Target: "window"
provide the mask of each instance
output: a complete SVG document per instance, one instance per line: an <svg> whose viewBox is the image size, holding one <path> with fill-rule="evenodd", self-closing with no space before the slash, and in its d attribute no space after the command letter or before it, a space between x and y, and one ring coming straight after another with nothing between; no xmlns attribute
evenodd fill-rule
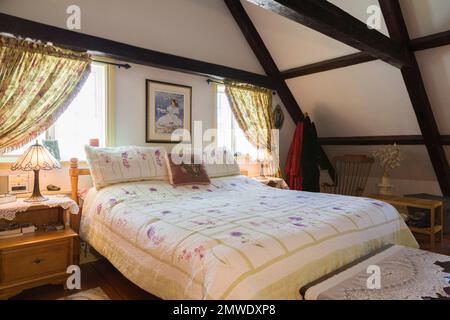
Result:
<svg viewBox="0 0 450 320"><path fill-rule="evenodd" d="M58 140L61 155L61 159L67 160L72 157L76 157L80 159L85 159L84 149L84 145L89 144L89 140L93 138L99 139L99 146L105 146L106 140L106 70L107 66L103 64L91 64L91 73L85 84L76 97L64 113L62 114L53 127L53 136L49 137Z"/></svg>
<svg viewBox="0 0 450 320"><path fill-rule="evenodd" d="M80 159L85 159L84 149L84 145L89 144L89 139L99 139L99 146L106 146L107 108L107 65L99 63L91 63L91 72L83 87L66 110L58 119L53 126L36 139L40 142L45 139L57 140L60 151L61 159L66 161L73 157ZM27 145L6 155L7 156L20 156L34 141Z"/></svg>
<svg viewBox="0 0 450 320"><path fill-rule="evenodd" d="M227 97L225 93L225 87L222 85L217 85L217 113L216 117L217 127L217 147L223 147L231 151L236 155L245 162L253 162L257 160L258 153L256 148L250 143L239 126L233 114Z"/></svg>

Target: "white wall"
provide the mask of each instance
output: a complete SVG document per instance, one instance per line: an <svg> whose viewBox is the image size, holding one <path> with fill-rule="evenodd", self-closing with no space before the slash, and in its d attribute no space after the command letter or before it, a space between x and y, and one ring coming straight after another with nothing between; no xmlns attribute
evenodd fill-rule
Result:
<svg viewBox="0 0 450 320"><path fill-rule="evenodd" d="M381 61L374 61L348 67L288 80L289 86L303 110L311 115L313 120L317 122L319 136L325 137L330 136L398 135L405 134L419 134L420 132L401 74L399 70Z"/></svg>
<svg viewBox="0 0 450 320"><path fill-rule="evenodd" d="M116 70L116 145L128 145L132 144L141 145L147 145L145 141L145 93L146 79L154 80L178 84L192 87L192 121L201 121L204 130L213 128L215 111L214 98L214 87L206 82L206 78L170 71L138 65L132 65L132 68L127 70L121 69ZM172 147L169 143L166 147Z"/></svg>
<svg viewBox="0 0 450 320"><path fill-rule="evenodd" d="M240 0L253 22L280 70L284 70L295 67L334 58L343 55L359 51L324 35L281 16L252 4L244 0Z"/></svg>
<svg viewBox="0 0 450 320"><path fill-rule="evenodd" d="M284 169L288 154L290 145L292 140L296 125L285 108L278 95L273 96L273 107L274 109L278 103L280 105L283 111L284 115L284 123L279 133L280 151L279 149L280 155L280 167L283 174L284 174Z"/></svg>
<svg viewBox="0 0 450 320"><path fill-rule="evenodd" d="M106 38L150 49L264 74L262 69L236 23L222 0L136 0L130 1L112 0L0 0L0 12L2 12L66 29L66 7L73 4L79 5L81 9L81 32ZM206 83L205 78L181 73L137 65L133 65L130 70L117 69L115 82L116 122L116 145L150 145L145 143L145 79L150 79L192 86L192 120L201 120L204 130L213 127L215 113L214 95L212 87ZM61 186L65 190L69 189L68 169L64 169L41 173L41 189L51 183ZM289 128L290 117L286 113L286 123L285 128ZM2 169L0 175L9 174L9 170ZM282 130L282 134L289 136L289 130ZM282 148L281 152L284 157L288 152Z"/></svg>
<svg viewBox="0 0 450 320"><path fill-rule="evenodd" d="M82 32L153 49L260 73L263 71L222 0L0 0L0 11L65 28L66 8L68 4L79 4L82 10ZM288 84L303 111L309 112L317 127L320 136L405 135L421 134L401 76L397 69L381 61L367 63L290 80ZM134 65L130 71L119 70L117 74L117 143L122 144L144 144L145 78L193 85L193 119L201 119L206 127L213 124L213 113L209 111L213 95L203 78ZM348 54L356 50L280 16L242 1L278 66L282 70ZM450 82L450 46L423 51L416 53L441 134L450 134L450 115L448 106ZM450 2L446 0L400 0L410 36L414 38L450 29ZM397 193L415 192L410 188L438 190L436 179L427 152L423 146L405 147L406 157L403 168L396 172L395 179L408 182L398 183ZM377 4L377 0L329 0L362 21L367 19L367 6ZM283 166L295 126L285 111L286 122L281 132L281 156ZM351 147L341 146L325 148L330 157L341 154L372 151ZM381 33L388 34L383 20Z"/></svg>
<svg viewBox="0 0 450 320"><path fill-rule="evenodd" d="M114 40L141 47L228 66L259 73L264 74L263 70L256 59L233 18L222 0L63 0L0 0L0 7L1 12L60 27L65 29L67 19L66 8L70 5L78 5L81 9L81 32Z"/></svg>
<svg viewBox="0 0 450 320"><path fill-rule="evenodd" d="M442 194L433 169L427 152L425 146L400 146L403 159L399 168L392 169L390 172L391 179L394 186L393 194L401 196L407 194L422 193L426 193L438 195ZM374 151L385 146L324 146L324 150L331 159L336 156L347 154L363 154L371 156ZM377 185L383 173L381 168L375 163L372 168L368 182L365 191L367 193L378 193ZM323 181L330 181L328 175L322 171L322 176ZM447 153L450 154L450 147Z"/></svg>
<svg viewBox="0 0 450 320"><path fill-rule="evenodd" d="M204 77L190 75L182 73L133 64L131 69L116 69L115 76L116 142L116 146L130 145L152 146L145 142L145 114L146 100L145 91L146 79L175 83L192 87L192 121L201 121L203 130L214 128L215 120L215 92L212 85L209 85ZM280 103L284 111L285 122L280 134L280 158L281 166L284 167L292 135L294 124L276 94L273 100L273 107ZM41 172L41 188L44 189L50 183L61 186L63 190L68 190L70 186L67 167L62 169L46 172ZM9 170L0 170L0 175L10 174ZM173 147L172 143L163 145L169 150ZM30 178L34 177L30 173Z"/></svg>
<svg viewBox="0 0 450 320"><path fill-rule="evenodd" d="M439 32L450 30L450 6L448 0L400 0L401 6L405 21L407 25L409 34L411 38L415 38Z"/></svg>
<svg viewBox="0 0 450 320"><path fill-rule="evenodd" d="M450 45L426 50L417 52L416 55L431 105L440 133L446 135L450 134L450 109L449 105L450 95ZM450 7L450 0L449 2L449 9Z"/></svg>
<svg viewBox="0 0 450 320"><path fill-rule="evenodd" d="M302 110L309 113L316 125L320 136L325 137L380 135L415 135L421 133L400 70L382 61L375 61L288 80L288 84ZM278 66L282 70L345 55L358 51L278 15L253 5L245 3L244 5L273 56ZM417 57L439 129L442 134L450 134L450 112L448 107L450 82L450 46L417 52ZM397 194L402 194L426 191L439 194L440 190L427 152L424 146L401 147L406 157L400 169L393 172ZM446 0L400 0L409 33L412 38L448 30L450 26L450 2ZM368 18L367 8L371 5L378 5L378 0L328 0L363 22ZM325 146L325 150L330 159L337 155L357 153L369 154L378 147ZM379 169L374 168L368 191L375 191L376 182L381 173ZM380 32L389 35L383 18ZM322 172L323 181L329 178Z"/></svg>
<svg viewBox="0 0 450 320"><path fill-rule="evenodd" d="M190 75L178 72L137 65L132 65L132 68L127 70L121 69L116 70L116 145L154 145L145 143L145 80L148 79L185 85L192 87L192 121L201 121L204 131L215 126L215 92L213 86L208 84L204 77ZM278 104L281 106L284 113L285 119L284 125L280 131L280 158L281 166L284 167L290 143L295 126L284 106L280 100L278 95L273 95L273 109ZM169 144L164 146L169 150L173 145Z"/></svg>
<svg viewBox="0 0 450 320"><path fill-rule="evenodd" d="M120 69L116 70L116 145L154 145L145 143L145 80L148 79L185 85L192 87L192 121L201 121L202 125L203 131L215 127L215 94L214 87L206 82L204 77L194 76L177 72L137 65L132 65L132 68L128 70ZM280 133L280 161L282 166L284 166L293 132L295 127L293 122L280 100L278 95L273 95L273 108L278 104L281 106L285 116L285 121ZM168 144L164 146L169 149L174 145Z"/></svg>

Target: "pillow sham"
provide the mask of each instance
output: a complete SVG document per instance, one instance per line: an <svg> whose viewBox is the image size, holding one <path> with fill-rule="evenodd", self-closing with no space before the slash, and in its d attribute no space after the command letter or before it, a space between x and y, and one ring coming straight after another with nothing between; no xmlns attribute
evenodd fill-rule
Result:
<svg viewBox="0 0 450 320"><path fill-rule="evenodd" d="M99 189L109 185L125 182L148 180L167 180L168 178L166 165L164 164L166 151L161 147L150 147L128 146L112 148L101 148L85 146L85 151L88 163L91 170L94 186Z"/></svg>
<svg viewBox="0 0 450 320"><path fill-rule="evenodd" d="M175 159L174 154L166 154L167 169L170 183L175 186L178 186L192 184L210 184L210 180L203 164L199 161L196 162L196 156L193 154L189 154L187 161L180 159Z"/></svg>
<svg viewBox="0 0 450 320"><path fill-rule="evenodd" d="M241 174L239 166L234 157L232 153L228 150L221 148L215 148L210 150L206 150L203 155L203 158L205 162L205 168L207 173L210 178L222 177L235 175L239 175Z"/></svg>

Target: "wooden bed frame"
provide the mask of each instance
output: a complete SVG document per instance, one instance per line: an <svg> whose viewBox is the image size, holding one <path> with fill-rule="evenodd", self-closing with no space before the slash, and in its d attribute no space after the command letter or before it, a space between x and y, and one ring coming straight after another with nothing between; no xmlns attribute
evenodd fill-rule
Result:
<svg viewBox="0 0 450 320"><path fill-rule="evenodd" d="M71 198L80 206L80 200L78 194L78 190L79 176L86 175L91 176L90 168L78 168L78 158L70 158L70 165L69 172L71 187ZM82 214L82 208L80 207L78 215L72 215L70 225L72 229L79 235L80 229L80 225ZM81 249L81 244L80 239L81 238L77 237L74 242L73 253L74 251L74 263L78 265L80 261Z"/></svg>
<svg viewBox="0 0 450 320"><path fill-rule="evenodd" d="M71 185L71 197L79 206L80 200L78 194L78 190L79 176L86 175L91 175L90 168L78 168L78 158L70 158L70 164L69 173ZM82 214L82 210L80 207L79 214L72 217L71 222L71 227L75 232L79 233L80 223Z"/></svg>

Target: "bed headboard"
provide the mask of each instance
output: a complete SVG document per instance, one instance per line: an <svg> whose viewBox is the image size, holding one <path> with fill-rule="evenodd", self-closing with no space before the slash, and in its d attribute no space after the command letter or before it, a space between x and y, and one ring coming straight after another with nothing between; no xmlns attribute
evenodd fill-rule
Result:
<svg viewBox="0 0 450 320"><path fill-rule="evenodd" d="M90 175L90 168L78 168L78 158L70 158L70 164L69 173L71 185L71 197L78 205L80 204L78 192L79 176L84 175ZM71 225L72 229L78 233L81 219L82 211L80 207L79 214L75 216L71 217Z"/></svg>

